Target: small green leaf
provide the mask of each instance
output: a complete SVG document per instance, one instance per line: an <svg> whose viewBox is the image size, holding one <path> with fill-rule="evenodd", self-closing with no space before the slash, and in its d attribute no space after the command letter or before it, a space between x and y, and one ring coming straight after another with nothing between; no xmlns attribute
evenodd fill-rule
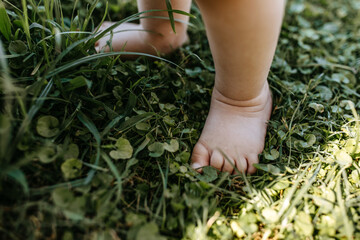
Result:
<svg viewBox="0 0 360 240"><path fill-rule="evenodd" d="M216 169L210 166L206 166L202 168L202 174L200 174L196 175L197 178L202 181L207 182L211 182L218 178L218 175Z"/></svg>
<svg viewBox="0 0 360 240"><path fill-rule="evenodd" d="M334 236L336 232L337 226L336 228L337 222L332 215L323 215L321 216L321 220L318 224L317 222L317 229L319 229L319 235L321 235L326 236L326 235L330 236Z"/></svg>
<svg viewBox="0 0 360 240"><path fill-rule="evenodd" d="M175 126L175 120L173 119L169 116L165 116L163 119L163 120L167 125L171 126Z"/></svg>
<svg viewBox="0 0 360 240"><path fill-rule="evenodd" d="M171 139L170 142L170 144L166 143L164 143L164 149L170 152L175 152L179 150L179 142L177 140L173 139Z"/></svg>
<svg viewBox="0 0 360 240"><path fill-rule="evenodd" d="M300 140L294 140L294 146L300 150L302 150L304 148L309 148L313 146L316 141L316 136L313 134L308 134L304 136L304 137L306 141Z"/></svg>
<svg viewBox="0 0 360 240"><path fill-rule="evenodd" d="M316 102L311 102L308 106L316 111L316 112L320 112L320 113L324 112L324 106L322 104L314 103Z"/></svg>
<svg viewBox="0 0 360 240"><path fill-rule="evenodd" d="M65 179L70 179L75 178L80 176L82 164L83 163L79 160L74 158L66 160L61 166L61 169Z"/></svg>
<svg viewBox="0 0 360 240"><path fill-rule="evenodd" d="M278 158L280 154L279 153L276 149L272 149L270 152L270 155L269 153L265 153L264 156L267 160L274 160Z"/></svg>
<svg viewBox="0 0 360 240"><path fill-rule="evenodd" d="M257 231L258 231L257 218L257 217L254 213L248 212L248 213L241 215L241 216L238 220L239 223L241 228L248 234L251 234Z"/></svg>
<svg viewBox="0 0 360 240"><path fill-rule="evenodd" d="M73 143L72 143L68 145L65 153L64 154L64 158L65 160L71 158L78 158L79 154L79 149L77 145Z"/></svg>
<svg viewBox="0 0 360 240"><path fill-rule="evenodd" d="M164 152L164 144L159 142L156 142L148 146L148 150L150 151L149 156L153 157L157 158L155 157L160 157Z"/></svg>
<svg viewBox="0 0 360 240"><path fill-rule="evenodd" d="M170 171L171 173L175 173L179 170L180 166L177 162L171 162L169 166Z"/></svg>
<svg viewBox="0 0 360 240"><path fill-rule="evenodd" d="M132 158L130 159L126 162L126 166L124 171L122 173L122 177L125 178L131 173L130 168L138 163L138 160L136 158Z"/></svg>
<svg viewBox="0 0 360 240"><path fill-rule="evenodd" d="M313 198L314 204L320 207L321 207L322 212L327 213L332 211L333 209L333 204L335 201L335 193L330 189L325 189L322 195L323 196L313 196Z"/></svg>
<svg viewBox="0 0 360 240"><path fill-rule="evenodd" d="M135 125L136 129L137 129L141 131L147 131L149 130L151 126L147 123L143 122L139 122Z"/></svg>
<svg viewBox="0 0 360 240"><path fill-rule="evenodd" d="M353 160L349 154L344 150L339 150L334 154L336 159L337 163L343 166L350 165L352 164Z"/></svg>
<svg viewBox="0 0 360 240"><path fill-rule="evenodd" d="M252 165L258 169L262 170L266 172L268 172L274 175L281 175L281 171L280 168L277 167L271 164L254 164Z"/></svg>
<svg viewBox="0 0 360 240"><path fill-rule="evenodd" d="M136 67L136 71L139 72L143 72L147 70L147 66L143 65L137 65Z"/></svg>
<svg viewBox="0 0 360 240"><path fill-rule="evenodd" d="M114 150L110 152L110 156L114 159L118 160L119 159L130 159L133 153L133 148L128 140L124 138L119 138L115 144L116 150Z"/></svg>
<svg viewBox="0 0 360 240"><path fill-rule="evenodd" d="M350 175L350 181L355 184L359 184L360 180L360 176L358 175L360 175L358 170L353 170Z"/></svg>
<svg viewBox="0 0 360 240"><path fill-rule="evenodd" d="M188 170L186 166L181 166L180 165L179 170L181 173L186 173Z"/></svg>
<svg viewBox="0 0 360 240"><path fill-rule="evenodd" d="M166 240L166 238L161 236L159 233L159 230L157 224L153 222L149 222L151 223L147 223L141 226L136 236L136 240L145 240L143 239L150 240Z"/></svg>
<svg viewBox="0 0 360 240"><path fill-rule="evenodd" d="M304 137L307 142L307 143L309 147L313 145L314 145L314 144L316 141L316 136L313 134L306 134L308 135L304 135L306 136Z"/></svg>
<svg viewBox="0 0 360 240"><path fill-rule="evenodd" d="M59 130L58 125L59 127L59 123L58 119L52 116L43 116L38 119L36 129L39 135L43 136L48 138L53 137L58 134Z"/></svg>
<svg viewBox="0 0 360 240"><path fill-rule="evenodd" d="M133 226L134 225L143 225L146 221L146 216L140 214L136 214L132 212L130 212L126 214L125 220L126 224Z"/></svg>
<svg viewBox="0 0 360 240"><path fill-rule="evenodd" d="M303 150L305 148L309 147L307 142L306 142L302 140L294 140L293 142L295 147L299 150Z"/></svg>
<svg viewBox="0 0 360 240"><path fill-rule="evenodd" d="M70 197L72 196L68 195L69 199L61 199L67 201L64 203L68 202L65 206L61 207L63 208L63 212L66 218L76 221L80 221L84 219L84 217L86 209L86 197L84 196L74 197ZM70 194L72 194L71 191Z"/></svg>
<svg viewBox="0 0 360 240"><path fill-rule="evenodd" d="M332 80L337 82L339 83L343 83L348 84L350 81L349 80L344 74L340 73L333 73L331 76L331 78Z"/></svg>
<svg viewBox="0 0 360 240"><path fill-rule="evenodd" d="M355 108L355 103L353 101L349 100L344 100L340 101L340 102L339 106L346 109L346 110L350 110Z"/></svg>
<svg viewBox="0 0 360 240"><path fill-rule="evenodd" d="M155 104L159 103L160 100L159 99L155 92L151 92L151 97L149 101L151 104Z"/></svg>
<svg viewBox="0 0 360 240"><path fill-rule="evenodd" d="M176 156L175 160L178 161L182 162L183 163L187 163L190 158L190 152L187 152L186 150L182 152Z"/></svg>
<svg viewBox="0 0 360 240"><path fill-rule="evenodd" d="M173 104L167 103L164 105L164 109L168 111L172 111L177 109L175 105Z"/></svg>
<svg viewBox="0 0 360 240"><path fill-rule="evenodd" d="M334 113L342 113L343 111L341 107L337 105L333 105L332 107L331 105L331 112Z"/></svg>
<svg viewBox="0 0 360 240"><path fill-rule="evenodd" d="M120 151L116 150L111 150L109 154L111 158L116 159L114 160L122 159L123 155Z"/></svg>
<svg viewBox="0 0 360 240"><path fill-rule="evenodd" d="M9 51L10 53L15 55L18 54L23 54L27 53L28 48L27 47L25 43L23 41L19 40L14 40L16 41L12 41L9 46Z"/></svg>
<svg viewBox="0 0 360 240"><path fill-rule="evenodd" d="M275 209L270 208L266 208L262 210L262 216L264 217L267 222L272 223L276 223L274 222L278 221L278 216L277 211L273 210Z"/></svg>
<svg viewBox="0 0 360 240"><path fill-rule="evenodd" d="M332 91L327 87L325 86L321 86L321 85L314 88L319 92L314 96L321 98L322 100L329 101L331 98L332 100L333 95Z"/></svg>
<svg viewBox="0 0 360 240"><path fill-rule="evenodd" d="M311 217L307 214L305 212L301 211L302 212L297 213L294 223L294 227L296 232L302 234L300 235L310 236L313 234L314 228L313 224L312 223Z"/></svg>
<svg viewBox="0 0 360 240"><path fill-rule="evenodd" d="M65 88L65 91L71 91L78 88L85 86L87 86L88 89L90 89L92 85L92 82L87 79L86 78L82 76L78 76L70 80L67 84Z"/></svg>
<svg viewBox="0 0 360 240"><path fill-rule="evenodd" d="M74 195L72 191L70 189L64 188L56 188L52 193L51 195L54 203L57 206L63 208L67 207L74 199Z"/></svg>
<svg viewBox="0 0 360 240"><path fill-rule="evenodd" d="M289 182L285 181L281 181L277 182L270 188L277 191L285 189L287 189L289 186L290 185Z"/></svg>
<svg viewBox="0 0 360 240"><path fill-rule="evenodd" d="M49 163L55 161L57 156L55 148L52 146L44 146L46 147L42 147L38 153L38 155L40 162L45 163Z"/></svg>

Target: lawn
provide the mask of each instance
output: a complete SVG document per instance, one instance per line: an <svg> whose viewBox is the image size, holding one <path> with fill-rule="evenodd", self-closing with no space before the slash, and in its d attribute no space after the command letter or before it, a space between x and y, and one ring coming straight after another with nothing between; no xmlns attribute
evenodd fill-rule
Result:
<svg viewBox="0 0 360 240"><path fill-rule="evenodd" d="M192 6L189 30L190 42L170 55L153 57L141 56L135 61L120 60L121 53L95 53L94 45L97 39L92 33L103 20L138 22L135 2L130 0L17 0L0 0L0 239L118 239L141 240L184 239L188 240L223 239L360 239L360 132L358 115L360 90L359 78L360 62L360 2L356 0L289 0L276 53L268 79L274 98L272 117L269 123L264 152L260 156L257 173L251 176L238 175L232 176L207 166L201 175L190 168L191 151L201 132L208 111L215 72L202 20L196 5Z"/></svg>

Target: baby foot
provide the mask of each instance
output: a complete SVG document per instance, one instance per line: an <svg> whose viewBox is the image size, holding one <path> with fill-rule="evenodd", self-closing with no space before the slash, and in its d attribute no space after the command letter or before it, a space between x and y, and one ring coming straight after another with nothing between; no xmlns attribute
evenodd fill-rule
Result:
<svg viewBox="0 0 360 240"><path fill-rule="evenodd" d="M113 30L113 35L111 36L110 32L107 34L97 42L96 41L95 47L97 52L103 51L108 52L112 49L114 51L140 52L155 55L158 53L166 54L171 52L182 45L189 39L186 32L176 34L170 31L161 31L157 32L145 30L140 24L128 23L122 23ZM100 32L103 31L115 23L113 22L104 22L99 29ZM111 48L109 47L109 43L111 44ZM161 30L161 27L158 28Z"/></svg>
<svg viewBox="0 0 360 240"><path fill-rule="evenodd" d="M272 106L272 100L270 90L267 82L266 82L259 96L253 99L245 101L237 101L230 99L223 95L215 88L212 97L210 110L203 130L201 136L193 150L192 157L192 167L201 172L201 167L210 165L218 170L228 172L232 174L236 173L234 166L241 172L250 173L254 173L257 169L252 165L258 162L258 154L263 151L267 125L266 124L270 117ZM224 158L222 151L228 157Z"/></svg>
<svg viewBox="0 0 360 240"><path fill-rule="evenodd" d="M103 37L98 41L95 43L95 47L98 52L102 51L109 52L110 50L109 42L110 43L113 50L115 51L119 51L124 50L125 45L127 50L129 48L129 44L131 45L133 39L136 39L135 40L140 38L139 33L141 29L139 24L127 23L122 23L117 27L113 30L113 34L112 39L109 31L104 37ZM117 22L105 22L99 27L98 31L101 32L105 30L109 27L115 24Z"/></svg>

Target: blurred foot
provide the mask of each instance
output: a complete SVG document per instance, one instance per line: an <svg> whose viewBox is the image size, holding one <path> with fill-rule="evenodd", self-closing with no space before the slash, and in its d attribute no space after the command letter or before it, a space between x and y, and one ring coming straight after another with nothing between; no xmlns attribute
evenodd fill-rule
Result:
<svg viewBox="0 0 360 240"><path fill-rule="evenodd" d="M163 54L167 54L178 48L184 44L188 40L188 36L186 32L184 34L171 32L165 34L163 33L153 32L145 30L140 24L127 23L123 23L116 27L113 31L113 35L111 36L110 32L108 33L95 44L96 51L98 52L102 51L106 52L113 51L120 51L135 52L146 53L156 55L159 53ZM99 31L103 31L114 24L116 22L105 22L100 26ZM136 58L136 55L131 56Z"/></svg>

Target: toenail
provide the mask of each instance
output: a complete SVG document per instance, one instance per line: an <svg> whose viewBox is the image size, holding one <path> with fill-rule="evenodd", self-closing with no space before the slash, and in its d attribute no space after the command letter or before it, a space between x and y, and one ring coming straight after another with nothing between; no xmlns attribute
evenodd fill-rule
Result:
<svg viewBox="0 0 360 240"><path fill-rule="evenodd" d="M201 167L202 166L198 163L195 163L191 164L191 166L193 169L197 169Z"/></svg>

